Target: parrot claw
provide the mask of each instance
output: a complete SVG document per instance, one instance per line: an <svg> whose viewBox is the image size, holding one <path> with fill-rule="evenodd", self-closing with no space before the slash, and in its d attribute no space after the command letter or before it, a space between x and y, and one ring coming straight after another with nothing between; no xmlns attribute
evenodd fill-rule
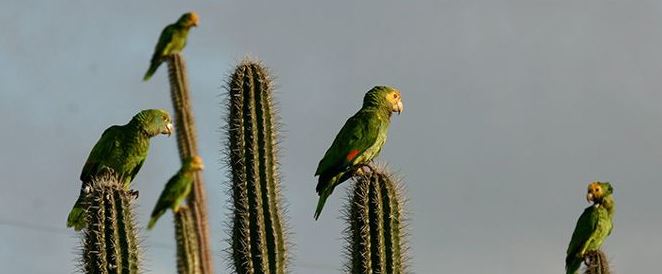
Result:
<svg viewBox="0 0 662 274"><path fill-rule="evenodd" d="M374 173L375 171L374 167L368 164L364 164L357 168L355 172L356 175L362 176Z"/></svg>
<svg viewBox="0 0 662 274"><path fill-rule="evenodd" d="M371 165L372 164L366 164L365 166L369 169L371 173L374 172L375 172L376 168Z"/></svg>

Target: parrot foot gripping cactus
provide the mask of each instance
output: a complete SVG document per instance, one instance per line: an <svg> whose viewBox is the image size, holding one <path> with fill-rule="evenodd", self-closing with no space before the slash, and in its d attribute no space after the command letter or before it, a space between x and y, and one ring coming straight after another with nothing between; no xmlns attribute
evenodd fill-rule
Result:
<svg viewBox="0 0 662 274"><path fill-rule="evenodd" d="M402 214L403 198L401 187L392 176L379 169L374 169L372 173L354 177L353 189L348 198L348 203L345 213L345 219L349 226L346 231L347 246L345 251L348 261L345 272L352 273L370 274L377 273L406 273L406 254L404 226Z"/></svg>

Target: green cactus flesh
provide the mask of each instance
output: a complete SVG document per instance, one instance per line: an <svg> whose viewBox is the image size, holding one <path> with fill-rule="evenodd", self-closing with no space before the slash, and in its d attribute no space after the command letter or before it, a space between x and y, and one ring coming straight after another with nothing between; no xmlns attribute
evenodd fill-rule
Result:
<svg viewBox="0 0 662 274"><path fill-rule="evenodd" d="M83 234L83 243L82 266L85 273L103 274L110 273L134 274L139 272L139 250L132 203L133 195L123 187L116 178L108 176L94 181L90 188L86 199L89 205L86 215L88 225Z"/></svg>
<svg viewBox="0 0 662 274"><path fill-rule="evenodd" d="M400 192L397 184L391 176L380 171L375 170L369 174L355 177L353 190L348 201L348 206L345 212L346 221L350 224L346 238L348 242L346 253L348 258L347 271L351 273L404 273L403 225L401 218L401 208L402 204Z"/></svg>
<svg viewBox="0 0 662 274"><path fill-rule="evenodd" d="M202 274L199 263L200 259L196 256L199 256L197 235L189 207L181 206L175 214L175 235L177 246L177 265L178 273L183 274Z"/></svg>
<svg viewBox="0 0 662 274"><path fill-rule="evenodd" d="M234 265L236 273L285 273L286 247L284 237L279 194L279 177L277 167L276 126L272 94L272 85L267 71L259 62L243 61L232 74L228 83L229 99L228 133L229 139L228 150L231 173L233 204L233 223L231 242Z"/></svg>
<svg viewBox="0 0 662 274"><path fill-rule="evenodd" d="M186 159L198 154L197 143L194 119L190 101L190 94L187 74L184 59L179 52L168 57L169 76L171 91L171 97L175 113L175 125L179 155L182 162ZM207 210L205 186L201 172L197 172L194 176L194 181L191 193L188 199L189 210L193 221L193 227L196 231L197 249L188 251L199 253L191 256L198 259L200 268L203 273L213 273L212 266L212 262L209 245L209 238Z"/></svg>

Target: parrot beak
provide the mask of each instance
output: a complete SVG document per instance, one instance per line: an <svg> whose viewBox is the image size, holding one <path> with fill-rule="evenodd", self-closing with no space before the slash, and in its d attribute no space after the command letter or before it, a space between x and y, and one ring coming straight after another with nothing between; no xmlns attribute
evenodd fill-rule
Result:
<svg viewBox="0 0 662 274"><path fill-rule="evenodd" d="M169 123L166 124L166 128L164 132L161 133L163 134L167 134L169 138L173 131L173 124L169 122Z"/></svg>
<svg viewBox="0 0 662 274"><path fill-rule="evenodd" d="M399 116L400 114L403 110L403 105L402 101L398 101L397 105L396 103L395 112L397 112Z"/></svg>
<svg viewBox="0 0 662 274"><path fill-rule="evenodd" d="M592 193L588 193L586 196L587 203L588 202L590 203L594 201L593 200L594 197Z"/></svg>

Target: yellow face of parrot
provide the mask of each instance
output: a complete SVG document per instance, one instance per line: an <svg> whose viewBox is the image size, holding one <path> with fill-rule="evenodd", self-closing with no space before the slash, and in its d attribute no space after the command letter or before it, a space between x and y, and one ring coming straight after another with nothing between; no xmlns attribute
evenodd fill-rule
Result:
<svg viewBox="0 0 662 274"><path fill-rule="evenodd" d="M602 184L601 183L596 181L589 184L588 186L586 198L588 202L594 202L600 199L606 195L606 189L604 189Z"/></svg>
<svg viewBox="0 0 662 274"><path fill-rule="evenodd" d="M199 171L204 169L204 164L202 158L198 156L194 156L189 160L190 162L188 168L191 171Z"/></svg>
<svg viewBox="0 0 662 274"><path fill-rule="evenodd" d="M197 13L195 12L190 12L183 15L182 18L186 27L197 27L199 23L199 17Z"/></svg>
<svg viewBox="0 0 662 274"><path fill-rule="evenodd" d="M399 115L403 110L403 104L401 98L400 91L396 89L392 89L392 90L386 93L386 101L390 103L392 112L397 112Z"/></svg>

